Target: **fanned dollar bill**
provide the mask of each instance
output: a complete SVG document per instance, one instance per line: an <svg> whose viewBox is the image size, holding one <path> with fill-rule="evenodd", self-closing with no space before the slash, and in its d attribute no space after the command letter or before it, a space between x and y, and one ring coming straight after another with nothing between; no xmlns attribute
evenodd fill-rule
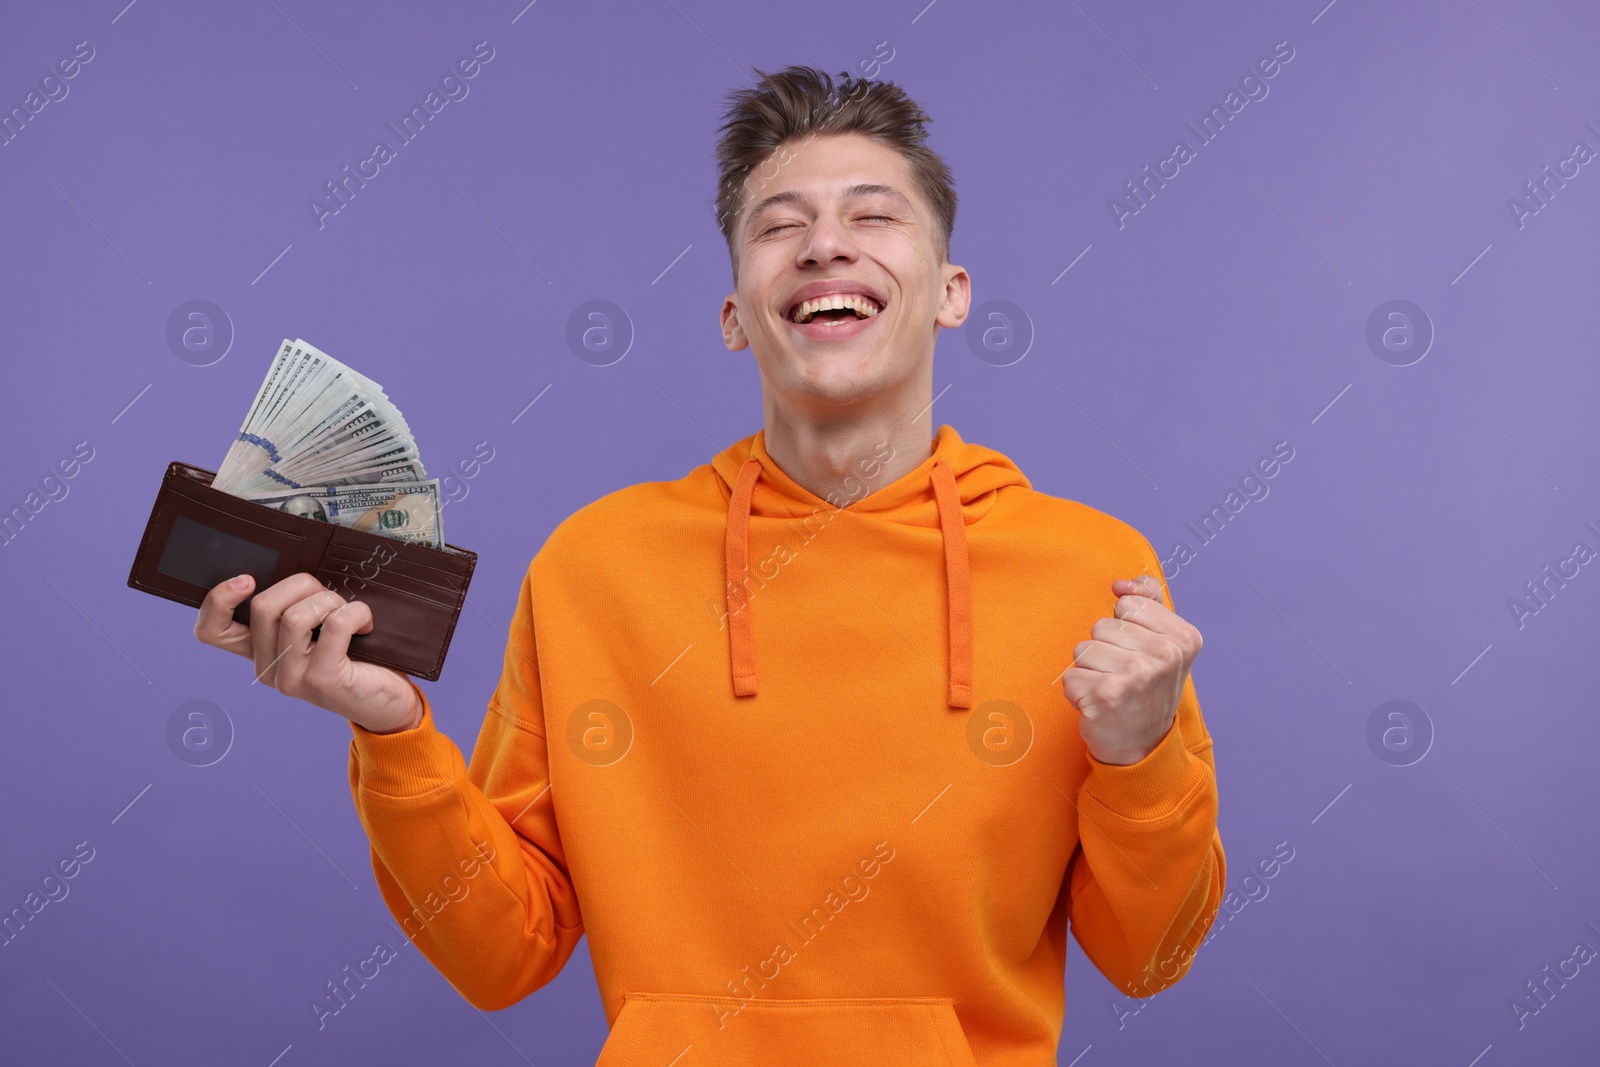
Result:
<svg viewBox="0 0 1600 1067"><path fill-rule="evenodd" d="M428 478L408 424L381 386L303 340L284 340L212 484L218 490L308 517L435 547L443 544L439 482Z"/></svg>
<svg viewBox="0 0 1600 1067"><path fill-rule="evenodd" d="M359 530L433 547L441 546L441 499L438 479L419 482L399 483L393 482L361 486L324 486L287 490L278 494L246 495L246 499L290 513Z"/></svg>

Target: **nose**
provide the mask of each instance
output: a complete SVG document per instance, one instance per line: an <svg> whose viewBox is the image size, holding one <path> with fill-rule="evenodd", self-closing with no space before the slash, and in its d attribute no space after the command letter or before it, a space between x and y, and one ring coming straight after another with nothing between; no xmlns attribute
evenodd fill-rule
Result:
<svg viewBox="0 0 1600 1067"><path fill-rule="evenodd" d="M830 263L837 259L853 261L859 253L846 225L832 215L819 214L809 231L797 254L797 265L802 266Z"/></svg>

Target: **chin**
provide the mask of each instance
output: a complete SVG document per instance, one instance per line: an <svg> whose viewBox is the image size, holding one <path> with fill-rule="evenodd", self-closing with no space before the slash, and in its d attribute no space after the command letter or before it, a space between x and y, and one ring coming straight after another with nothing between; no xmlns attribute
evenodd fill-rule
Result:
<svg viewBox="0 0 1600 1067"><path fill-rule="evenodd" d="M853 404L883 392L890 384L881 367L856 360L846 361L835 358L806 364L791 380L790 386L793 393L806 396L816 400L841 405Z"/></svg>

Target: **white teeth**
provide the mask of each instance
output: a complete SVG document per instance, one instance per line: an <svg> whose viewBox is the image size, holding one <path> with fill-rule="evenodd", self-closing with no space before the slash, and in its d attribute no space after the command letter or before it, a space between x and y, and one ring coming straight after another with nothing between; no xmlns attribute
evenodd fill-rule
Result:
<svg viewBox="0 0 1600 1067"><path fill-rule="evenodd" d="M793 321L803 324L811 319L818 311L831 309L838 310L849 308L855 311L860 318L869 318L875 316L881 309L871 298L858 294L825 296L802 302L795 310Z"/></svg>

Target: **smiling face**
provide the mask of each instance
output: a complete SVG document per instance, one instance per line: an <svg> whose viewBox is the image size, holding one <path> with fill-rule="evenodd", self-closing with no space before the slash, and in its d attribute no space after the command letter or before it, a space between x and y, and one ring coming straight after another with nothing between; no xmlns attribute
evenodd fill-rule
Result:
<svg viewBox="0 0 1600 1067"><path fill-rule="evenodd" d="M916 188L909 166L899 153L859 133L824 135L782 146L746 179L744 207L732 233L736 257L736 289L726 297L721 313L724 341L732 352L749 346L759 366L769 403L816 412L851 408L887 393L899 393L909 400L919 385L931 392L931 366L938 327L958 328L966 319L970 294L968 272L941 259L934 216ZM842 309L816 310L815 300L835 294Z"/></svg>

